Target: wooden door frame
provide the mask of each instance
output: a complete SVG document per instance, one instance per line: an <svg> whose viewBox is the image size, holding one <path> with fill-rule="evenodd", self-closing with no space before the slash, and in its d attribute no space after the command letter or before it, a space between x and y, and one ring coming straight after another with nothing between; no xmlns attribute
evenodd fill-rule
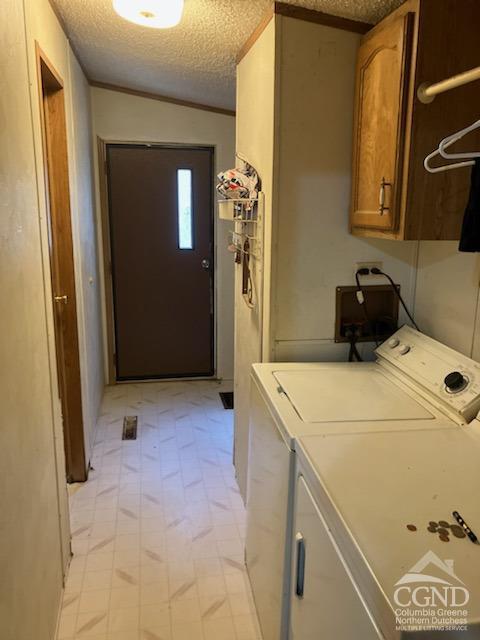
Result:
<svg viewBox="0 0 480 640"><path fill-rule="evenodd" d="M99 188L101 224L106 321L107 355L107 379L109 385L123 384L125 381L118 381L115 373L116 361L115 353L114 302L110 224L110 215L109 208L107 162L106 152L109 145L124 145L176 149L204 149L212 152L212 178L215 174L216 146L212 144L198 144L138 141L133 140L105 139L97 136ZM212 376L200 376L192 378L185 377L177 378L183 380L190 379L194 380L215 379L217 374L217 285L216 262L216 236L214 186L212 179L211 191L211 208L212 260L213 286L213 322L212 331L213 365L214 372ZM176 378L149 378L135 381L136 382L148 381L171 380Z"/></svg>
<svg viewBox="0 0 480 640"><path fill-rule="evenodd" d="M44 175L52 297L68 294L69 322L64 335L59 329L57 314L61 312L52 298L57 370L58 391L62 407L62 412L67 481L72 482L86 481L88 473L84 436L78 327L70 195L67 132L64 81L36 41L35 46ZM64 263L58 264L53 249L53 237L56 233L58 245L66 238L63 248L68 257ZM65 286L63 291L57 290L57 280L61 277ZM56 225L61 227L59 234L55 229Z"/></svg>

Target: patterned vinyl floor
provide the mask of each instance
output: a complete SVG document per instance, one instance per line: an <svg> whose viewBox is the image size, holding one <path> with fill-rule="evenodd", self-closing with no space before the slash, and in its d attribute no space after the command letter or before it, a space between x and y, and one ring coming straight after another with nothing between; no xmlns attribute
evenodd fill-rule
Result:
<svg viewBox="0 0 480 640"><path fill-rule="evenodd" d="M223 409L218 392L232 388L208 381L120 385L107 389L98 426L89 482L74 487L71 497L71 518L73 557L67 580L57 640L258 640L260 636L243 559L245 512L235 479L232 463L233 412ZM122 441L121 436L124 415L137 415L139 427L137 441Z"/></svg>

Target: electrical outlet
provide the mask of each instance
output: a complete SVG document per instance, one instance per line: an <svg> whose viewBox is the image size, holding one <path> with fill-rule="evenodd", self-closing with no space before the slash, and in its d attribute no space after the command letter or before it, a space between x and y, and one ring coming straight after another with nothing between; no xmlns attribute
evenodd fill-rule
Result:
<svg viewBox="0 0 480 640"><path fill-rule="evenodd" d="M375 267L383 271L383 262L379 261L373 261L369 262L365 261L366 262L356 262L354 265L354 277L356 272L360 269L365 268L371 269ZM384 277L379 275L370 274L367 276L360 276L361 282L370 284L377 283L384 283Z"/></svg>

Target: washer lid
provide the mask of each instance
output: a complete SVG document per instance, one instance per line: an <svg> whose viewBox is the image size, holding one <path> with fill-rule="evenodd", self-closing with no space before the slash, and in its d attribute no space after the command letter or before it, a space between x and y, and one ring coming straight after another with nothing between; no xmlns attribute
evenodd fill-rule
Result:
<svg viewBox="0 0 480 640"><path fill-rule="evenodd" d="M434 419L434 415L409 395L396 385L379 370L375 369L362 370L362 368L352 367L341 368L328 366L318 370L275 371L273 374L303 422L309 423L330 422L415 420Z"/></svg>

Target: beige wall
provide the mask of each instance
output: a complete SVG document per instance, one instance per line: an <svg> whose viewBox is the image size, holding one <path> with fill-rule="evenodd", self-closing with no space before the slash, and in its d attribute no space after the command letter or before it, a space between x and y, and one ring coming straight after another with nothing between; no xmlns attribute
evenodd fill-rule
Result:
<svg viewBox="0 0 480 640"><path fill-rule="evenodd" d="M458 253L458 242L400 242L358 239L348 234L353 95L356 49L359 39L356 35L301 21L281 18L282 48L280 90L279 216L278 253L273 320L273 356L274 360L335 359L344 357L344 348L332 344L335 308L335 285L352 284L354 262L383 260L383 267L401 286L404 297L415 316L421 330L451 347L476 359L480 358L479 304L480 262L478 255ZM403 313L400 321L407 321Z"/></svg>
<svg viewBox="0 0 480 640"><path fill-rule="evenodd" d="M237 72L237 103L236 144L237 152L256 168L262 180L262 190L265 195L263 215L264 219L263 259L251 261L252 275L256 284L256 302L254 310L247 307L242 295L242 266L236 266L235 283L235 464L240 491L245 500L246 493L246 473L248 454L248 432L250 373L251 363L262 361L262 346L267 340L268 314L266 320L264 298L269 296L269 278L262 275L269 274L273 199L275 102L274 98L275 84L275 34L274 21L271 21L255 44L254 49L240 62Z"/></svg>
<svg viewBox="0 0 480 640"><path fill-rule="evenodd" d="M1 206L0 225L0 289L2 302L0 356L0 379L2 447L0 457L0 502L2 506L0 520L0 637L5 640L51 640L55 625L62 584L62 560L53 422L56 407L52 406L52 386L48 345L44 278L38 212L34 153L25 49L23 4L13 0L7 0L2 5L0 53L2 60L2 81L9 89L0 91L0 108L2 123L0 130Z"/></svg>
<svg viewBox="0 0 480 640"><path fill-rule="evenodd" d="M344 345L334 345L335 305L335 290L337 286L354 284L354 264L363 261L382 261L384 270L400 283L405 300L411 305L413 301L416 243L358 239L348 233L350 199L355 61L361 36L349 32L303 21L280 17L281 27L280 67L279 160L276 268L272 300L273 360L302 360L306 359L333 360L346 358Z"/></svg>
<svg viewBox="0 0 480 640"><path fill-rule="evenodd" d="M90 94L90 87L73 53L69 49L69 63L71 96L70 158L72 194L72 215L73 221L77 295L79 302L79 332L82 379L82 392L84 419L88 435L86 450L91 454L94 441L96 423L105 383L103 354L102 331L101 285L98 264L98 246L96 230L96 216L94 184L92 124Z"/></svg>
<svg viewBox="0 0 480 640"><path fill-rule="evenodd" d="M256 359L279 361L342 360L346 358L346 346L334 344L335 289L338 285L354 285L354 268L356 262L381 261L384 269L401 286L404 300L415 313L421 330L465 354L480 359L480 325L479 302L480 257L457 252L457 243L435 242L400 242L354 238L348 231L351 179L352 129L356 55L360 39L357 34L277 15L239 65L237 76L237 150L245 155L259 171L267 204L265 247L271 249L271 257L263 262L257 289L264 285L263 304L253 312L244 307L240 294L236 298L236 377L235 460L240 487L245 498L248 443L249 364ZM362 345L364 357L373 358L372 345ZM401 311L400 322L406 322L406 315Z"/></svg>
<svg viewBox="0 0 480 640"><path fill-rule="evenodd" d="M334 344L335 288L339 285L354 285L354 264L360 261L382 261L384 268L401 285L406 301L413 303L417 244L355 239L348 231L349 200L350 196L355 60L360 39L357 34L277 15L240 63L237 72L237 150L256 166L262 179L266 202L265 215L266 228L265 243L267 253L257 287L264 286L263 304L253 312L246 309L238 292L236 298L235 461L240 488L245 498L248 443L249 371L251 362L262 359L268 361L343 360L346 356L345 346ZM237 292L241 282L238 268Z"/></svg>
<svg viewBox="0 0 480 640"><path fill-rule="evenodd" d="M94 419L103 384L103 363L89 352L91 334L99 333L98 290L89 298L83 287L88 276L93 278L92 291L97 287L93 226L91 159L85 156L91 136L88 123L89 102L84 79L71 53L67 40L46 0L6 1L2 3L0 26L0 52L3 88L0 94L1 197L0 234L0 291L3 302L0 325L3 338L0 344L0 375L2 450L0 462L0 498L2 506L0 518L0 637L4 640L53 640L66 566L69 560L69 530L62 427L55 358L43 167L35 50L35 39L63 77L65 84L71 175L72 214L74 218L75 254L82 353L84 409L87 420L87 451L91 444ZM87 137L87 146L80 144L73 150L73 139Z"/></svg>
<svg viewBox="0 0 480 640"><path fill-rule="evenodd" d="M478 325L480 268L480 257L476 254L458 253L458 242L424 242L419 242L418 266L415 305L415 318L421 330L466 355L480 361L480 329Z"/></svg>
<svg viewBox="0 0 480 640"><path fill-rule="evenodd" d="M335 311L335 286L353 284L354 262L382 260L384 270L400 283L404 297L410 308L415 310L417 322L422 331L467 355L480 359L479 304L480 258L476 255L458 253L458 242L400 242L358 239L348 233L353 97L356 50L360 38L353 34L297 20L281 18L280 130L277 265L272 311L273 359L278 360L330 359L345 358L344 348L332 343ZM407 321L403 313L400 321Z"/></svg>
<svg viewBox="0 0 480 640"><path fill-rule="evenodd" d="M235 119L229 116L103 89L92 88L94 135L109 141L120 141L193 144L210 145L215 147L215 163L216 173L233 166L235 150ZM232 254L227 252L226 248L228 239L229 223L222 221L215 215L216 248L217 374L218 378L233 379L233 275ZM95 173L98 187L98 168ZM106 349L106 338L104 344Z"/></svg>

